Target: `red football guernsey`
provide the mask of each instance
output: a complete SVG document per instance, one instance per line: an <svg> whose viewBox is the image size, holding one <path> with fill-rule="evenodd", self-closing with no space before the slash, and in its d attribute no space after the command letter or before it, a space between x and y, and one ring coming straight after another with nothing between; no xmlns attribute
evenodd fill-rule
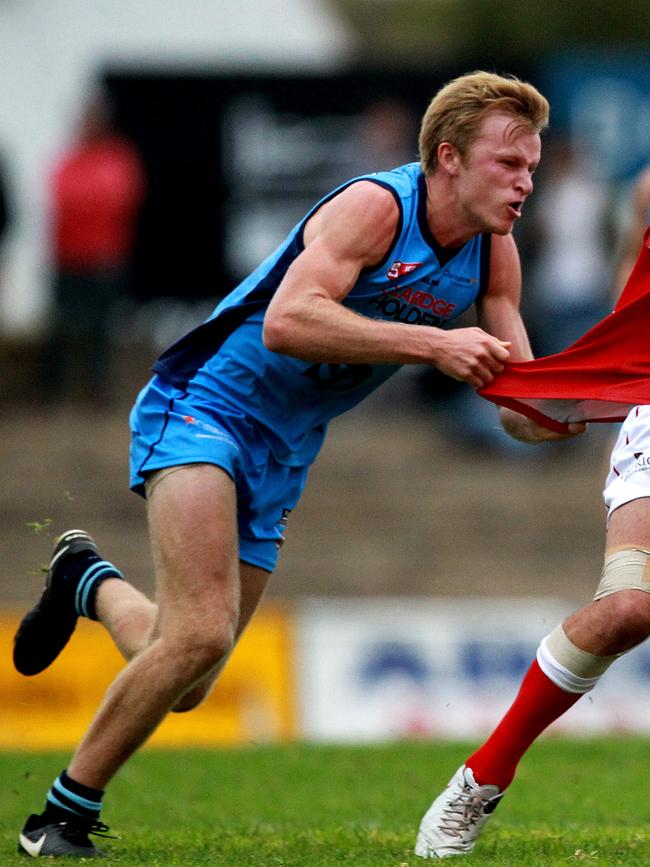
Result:
<svg viewBox="0 0 650 867"><path fill-rule="evenodd" d="M577 421L622 422L633 405L650 404L650 226L646 231L639 256L614 311L563 352L526 362L507 363L503 372L497 375L491 384L479 390L481 396L495 403L512 409L555 431L566 432L568 423Z"/></svg>

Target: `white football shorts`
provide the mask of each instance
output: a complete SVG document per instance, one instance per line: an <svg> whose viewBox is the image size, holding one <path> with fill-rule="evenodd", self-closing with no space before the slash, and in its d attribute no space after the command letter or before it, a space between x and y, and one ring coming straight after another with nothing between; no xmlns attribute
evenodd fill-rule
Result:
<svg viewBox="0 0 650 867"><path fill-rule="evenodd" d="M607 477L603 494L609 517L615 509L626 503L641 498L650 497L650 405L636 406L630 411L622 426L611 456L609 473Z"/></svg>

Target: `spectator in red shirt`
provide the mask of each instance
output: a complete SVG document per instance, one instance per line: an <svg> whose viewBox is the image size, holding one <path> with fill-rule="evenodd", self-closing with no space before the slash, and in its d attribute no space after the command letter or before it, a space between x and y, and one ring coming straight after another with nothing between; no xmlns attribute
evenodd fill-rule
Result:
<svg viewBox="0 0 650 867"><path fill-rule="evenodd" d="M98 405L109 399L111 378L109 373L110 331L113 314L123 292L135 238L136 219L143 198L145 183L141 160L132 144L114 129L109 105L104 97L96 96L83 110L76 140L61 155L54 168L50 183L53 259L53 293L54 309L42 377L47 399L56 400L70 393L80 394Z"/></svg>

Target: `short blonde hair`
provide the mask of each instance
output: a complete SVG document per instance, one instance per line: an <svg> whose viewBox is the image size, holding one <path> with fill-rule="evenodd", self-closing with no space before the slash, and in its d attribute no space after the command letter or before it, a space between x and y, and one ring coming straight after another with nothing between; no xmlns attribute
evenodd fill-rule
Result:
<svg viewBox="0 0 650 867"><path fill-rule="evenodd" d="M423 117L419 137L419 149L421 166L425 174L431 174L436 168L438 147L443 141L450 142L463 157L477 136L485 116L494 111L500 111L511 115L524 128L536 133L540 132L548 125L549 105L545 97L532 85L512 76L505 76L483 71L476 71L459 77L446 84L432 99Z"/></svg>

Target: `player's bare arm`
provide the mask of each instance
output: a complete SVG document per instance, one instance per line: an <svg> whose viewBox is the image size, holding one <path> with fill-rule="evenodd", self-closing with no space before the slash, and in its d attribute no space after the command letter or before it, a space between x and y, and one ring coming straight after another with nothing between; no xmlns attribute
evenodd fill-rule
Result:
<svg viewBox="0 0 650 867"><path fill-rule="evenodd" d="M375 320L360 315L340 304L354 285L362 269L380 263L392 244L399 219L399 212L393 196L386 190L370 182L358 182L326 204L310 219L305 230L305 249L289 268L268 309L265 319L264 342L268 349L308 360L335 363L432 363L446 374L479 387L490 382L508 356L507 346L478 327L448 332L439 329Z"/></svg>
<svg viewBox="0 0 650 867"><path fill-rule="evenodd" d="M490 277L487 291L477 306L478 322L489 332L509 344L512 361L527 361L532 359L533 355L527 333L520 314L521 270L518 252L512 235L496 236L492 238ZM558 433L540 425L523 415L506 408L500 408L501 423L510 436L521 441L532 443L567 438L583 433L587 426L583 423L570 424L570 433Z"/></svg>

